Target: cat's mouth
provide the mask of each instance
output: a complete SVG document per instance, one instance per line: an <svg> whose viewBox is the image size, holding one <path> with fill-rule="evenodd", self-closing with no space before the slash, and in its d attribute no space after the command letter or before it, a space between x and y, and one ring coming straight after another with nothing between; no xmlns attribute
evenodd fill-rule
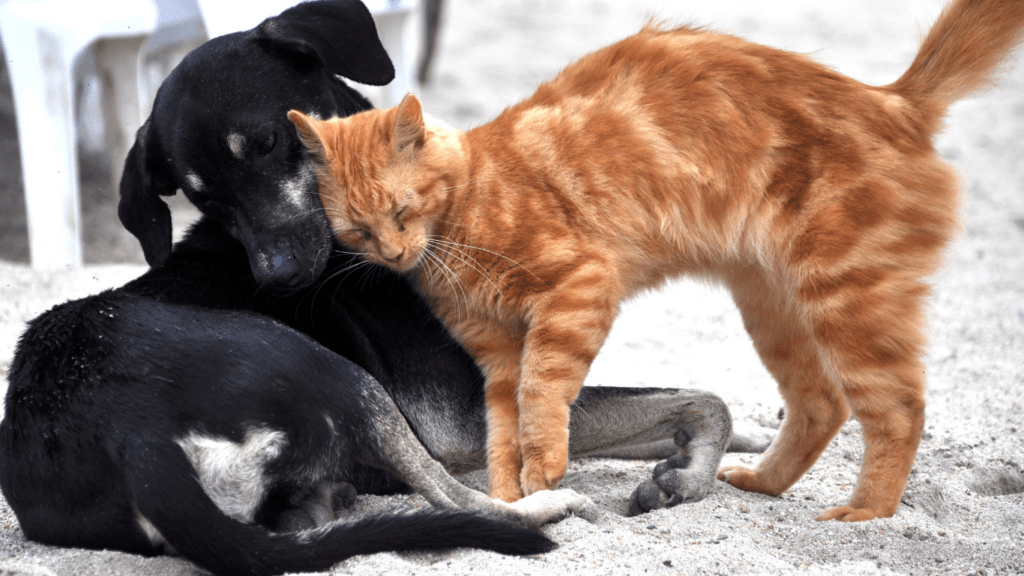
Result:
<svg viewBox="0 0 1024 576"><path fill-rule="evenodd" d="M417 268L424 259L425 251L418 250L413 252L407 251L395 257L390 258L378 257L373 259L379 264L397 273L402 274L408 273Z"/></svg>

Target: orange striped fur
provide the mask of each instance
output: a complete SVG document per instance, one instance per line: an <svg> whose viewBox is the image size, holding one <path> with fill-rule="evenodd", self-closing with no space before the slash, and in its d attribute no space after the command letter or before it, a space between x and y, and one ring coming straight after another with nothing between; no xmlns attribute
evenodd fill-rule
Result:
<svg viewBox="0 0 1024 576"><path fill-rule="evenodd" d="M914 460L924 421L924 277L934 271L957 225L959 187L953 171L935 152L931 140L949 103L988 84L991 74L1020 40L1024 11L1021 0L955 0L941 16L906 75L890 86L868 87L797 55L703 30L647 26L636 35L590 54L489 123L464 133L424 121L418 100L410 95L397 107L324 122L289 112L303 140L320 159L321 198L339 240L374 262L407 275L486 375L490 492L506 501L556 486L566 471L569 409L624 300L683 274L719 280L731 290L757 351L780 387L787 413L778 437L756 468L724 467L718 477L743 489L780 495L808 470L852 412L863 424L865 451L860 477L848 505L826 510L819 519L862 520L894 514Z"/></svg>

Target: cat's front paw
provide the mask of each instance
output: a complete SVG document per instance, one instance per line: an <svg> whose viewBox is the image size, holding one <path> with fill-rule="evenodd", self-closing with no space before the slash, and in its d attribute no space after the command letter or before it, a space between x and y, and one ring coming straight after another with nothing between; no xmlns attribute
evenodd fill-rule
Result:
<svg viewBox="0 0 1024 576"><path fill-rule="evenodd" d="M489 485L489 496L508 503L512 503L521 499L524 495L521 488L519 478L510 475L504 476L499 475L496 473L492 473Z"/></svg>
<svg viewBox="0 0 1024 576"><path fill-rule="evenodd" d="M738 489L749 492L755 492L773 496L777 496L781 494L787 486L779 488L773 483L769 482L768 479L757 471L741 466L728 466L720 468L717 475L718 479L723 481Z"/></svg>
<svg viewBox="0 0 1024 576"><path fill-rule="evenodd" d="M532 457L526 454L524 449L524 463L520 477L520 481L523 494L527 496L540 491L556 489L566 472L568 464L567 454L563 455L554 451L538 454Z"/></svg>
<svg viewBox="0 0 1024 576"><path fill-rule="evenodd" d="M656 465L651 479L646 481L635 490L630 499L628 514L633 516L664 507L672 507L679 504L697 502L705 497L714 479L687 468L690 464L690 456L680 453Z"/></svg>

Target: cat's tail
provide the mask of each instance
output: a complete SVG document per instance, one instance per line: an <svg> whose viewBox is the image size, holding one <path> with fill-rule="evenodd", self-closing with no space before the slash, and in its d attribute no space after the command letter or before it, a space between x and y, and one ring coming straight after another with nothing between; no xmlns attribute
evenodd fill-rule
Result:
<svg viewBox="0 0 1024 576"><path fill-rule="evenodd" d="M1021 42L1024 35L1024 0L953 0L944 10L924 39L915 60L901 78L887 88L916 104L931 118L930 127L933 134L939 127L939 123L947 108L956 101L991 86L1002 65Z"/></svg>

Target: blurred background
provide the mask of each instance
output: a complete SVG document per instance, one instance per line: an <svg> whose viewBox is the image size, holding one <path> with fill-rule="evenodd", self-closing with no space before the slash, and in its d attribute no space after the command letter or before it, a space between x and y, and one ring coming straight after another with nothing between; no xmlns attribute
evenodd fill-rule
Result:
<svg viewBox="0 0 1024 576"><path fill-rule="evenodd" d="M429 78L416 88L429 112L464 130L489 120L504 107L530 94L542 82L577 57L636 31L649 18L700 24L766 44L806 53L867 84L894 81L913 57L921 31L931 23L941 7L939 0L860 0L856 1L782 0L766 3L753 0L447 0L413 1L414 11L407 23L409 61L416 63L423 53L425 12L434 4L443 4ZM145 263L134 238L124 231L116 217L116 175L123 156L104 131L104 72L100 58L104 45L89 46L75 65L74 98L79 166L81 226L84 263ZM0 261L29 263L29 251L22 175L6 54L0 61ZM177 34L178 40L162 42L145 54L149 91L153 94L161 79L186 53L206 38L202 22L184 23L197 29ZM179 196L170 199L177 234L198 214ZM379 90L363 87L379 106L383 99Z"/></svg>

